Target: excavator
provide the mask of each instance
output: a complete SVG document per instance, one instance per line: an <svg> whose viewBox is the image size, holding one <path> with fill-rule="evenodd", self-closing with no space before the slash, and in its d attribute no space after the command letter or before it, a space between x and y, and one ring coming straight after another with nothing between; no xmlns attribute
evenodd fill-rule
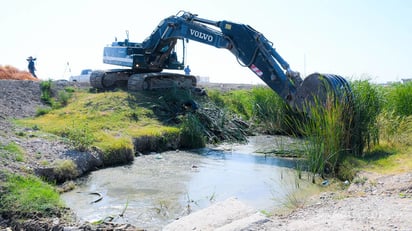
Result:
<svg viewBox="0 0 412 231"><path fill-rule="evenodd" d="M116 41L104 48L103 57L104 63L128 68L124 69L99 70L91 72L90 81L92 87L102 90L110 89L120 86L127 86L129 91L152 90L176 87L187 88L196 88L197 82L195 76L170 72L163 72L163 70L183 70L185 65L184 60L178 60L176 43L181 42L181 46L185 51L185 43L191 40L215 47L229 50L236 58L240 65L248 68L272 89L289 105L299 110L304 110L306 104L315 102L326 103L328 94L332 93L336 98L344 99L350 97L352 91L347 81L339 75L314 73L302 79L299 72L293 71L288 64L275 49L272 44L264 35L248 25L233 22L224 20L220 21L215 21L198 17L198 15L185 11L179 11L178 13L162 20L149 37L141 43L130 42L128 37L123 41Z"/></svg>

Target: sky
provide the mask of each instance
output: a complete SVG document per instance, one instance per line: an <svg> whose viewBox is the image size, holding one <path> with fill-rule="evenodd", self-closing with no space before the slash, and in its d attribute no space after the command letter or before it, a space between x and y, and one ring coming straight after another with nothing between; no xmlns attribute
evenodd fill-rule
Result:
<svg viewBox="0 0 412 231"><path fill-rule="evenodd" d="M0 16L0 65L11 65L22 70L27 70L27 56L36 56L37 75L42 79L67 79L72 75L78 75L82 69L108 69L117 67L103 64L102 59L103 47L114 41L116 36L119 40L125 39L127 30L131 42L142 42L155 28L161 20L182 10L197 14L199 17L215 21L225 20L250 25L272 42L275 49L290 65L292 70L300 72L303 77L315 72L337 74L350 80L365 79L378 83L392 82L412 77L412 1L406 0L241 0L210 0L206 1L184 0L153 0L149 1L127 0L107 1L100 0L2 0L2 12ZM252 71L238 64L235 57L227 50L217 48L190 40L187 46L186 62L190 67L193 75L208 76L211 82L232 83L263 83Z"/></svg>

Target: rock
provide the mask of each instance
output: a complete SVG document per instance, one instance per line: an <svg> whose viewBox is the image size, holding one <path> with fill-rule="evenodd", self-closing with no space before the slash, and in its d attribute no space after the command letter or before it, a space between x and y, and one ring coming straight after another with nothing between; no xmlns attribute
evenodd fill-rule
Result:
<svg viewBox="0 0 412 231"><path fill-rule="evenodd" d="M265 216L244 204L235 198L230 198L224 201L214 204L206 208L179 219L164 227L163 231L192 230L200 230L204 231L209 230L246 230L255 223L264 223L270 221Z"/></svg>

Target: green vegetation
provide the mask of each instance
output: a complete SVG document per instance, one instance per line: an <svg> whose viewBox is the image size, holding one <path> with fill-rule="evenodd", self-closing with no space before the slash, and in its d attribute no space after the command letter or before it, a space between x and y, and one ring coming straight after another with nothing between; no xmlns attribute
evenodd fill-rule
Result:
<svg viewBox="0 0 412 231"><path fill-rule="evenodd" d="M59 213L59 212L63 205L59 198L59 195L54 188L54 187L44 182L37 178L30 176L26 177L2 173L0 173L0 178L2 179L0 182L0 213L4 215L5 217L16 216L23 218L35 215L40 216L48 216Z"/></svg>
<svg viewBox="0 0 412 231"><path fill-rule="evenodd" d="M394 171L397 167L404 170L412 169L412 159L411 155L412 133L412 83L396 84L386 87L375 85L366 80L351 81L353 108L349 108L347 104L337 104L330 101L327 107L312 106L311 113L309 117L294 113L271 89L264 87L260 87L249 90L234 91L221 94L217 92L210 92L209 97L217 104L225 107L228 111L238 113L254 125L255 130L268 134L293 134L306 140L304 147L303 157L307 160L308 169L315 174L336 176L343 180L352 180L358 169L364 167L371 169L378 169L385 172Z"/></svg>
<svg viewBox="0 0 412 231"><path fill-rule="evenodd" d="M348 125L352 122L344 118L349 114L348 118L350 118L351 110L345 103L342 103L330 96L327 101L326 106L316 103L313 105L308 105L307 111L310 111L310 115L303 119L301 118L291 117L290 123L295 129L297 136L303 135L306 139L306 143L304 144L305 152L304 156L308 167L308 170L313 173L313 182L316 174L324 175L323 174L335 173L338 162L349 150L348 144L350 143L349 138L349 130Z"/></svg>
<svg viewBox="0 0 412 231"><path fill-rule="evenodd" d="M412 82L408 82L404 84L397 83L389 87L388 86L387 92L385 95L387 99L385 106L386 111L392 111L396 114L394 115L403 116L408 116L412 115Z"/></svg>
<svg viewBox="0 0 412 231"><path fill-rule="evenodd" d="M293 135L304 138L303 153L296 153L307 160L308 169L314 174L337 176L342 179L351 179L355 175L357 166L375 162L376 149L397 150L393 153L406 153L405 148L411 144L411 105L409 104L412 90L412 84L397 84L387 87L376 86L365 80L351 82L353 107L329 99L326 107L311 105L309 117L292 110L268 87L257 87L250 90L239 90L224 92L208 90L208 99L197 98L188 91L173 89L169 91L128 93L121 91L94 94L65 89L72 96L61 94L56 101L65 106L41 114L37 118L21 121L24 125L32 127L64 137L77 149L84 152L94 146L103 153L106 164L112 163L121 164L133 159L133 154L138 151L135 145L142 145L142 141L147 140L147 146L153 150L153 146L174 147L171 143L181 142L181 147L188 148L202 147L207 143L219 142L219 140L241 140L240 136L247 133L246 129L234 131L219 129L228 124L231 119L241 118L252 125L252 130L260 133ZM193 102L197 100L203 108L195 112L181 108L187 102ZM220 114L214 119L209 118L203 113L218 108Z"/></svg>
<svg viewBox="0 0 412 231"><path fill-rule="evenodd" d="M181 126L182 127L181 134L181 138L184 144L186 144L187 145L183 148L191 148L204 147L206 143L206 139L203 135L203 131L204 131L202 123L199 120L195 115L190 113L185 117L183 119Z"/></svg>
<svg viewBox="0 0 412 231"><path fill-rule="evenodd" d="M53 110L46 114L30 119L19 121L23 125L31 127L36 127L43 131L51 133L67 138L74 148L84 151L94 146L101 150L104 155L104 160L105 164L117 163L123 163L131 160L134 152L132 137L147 136L161 137L167 133L179 134L179 127L164 125L158 118L154 112L156 110L161 110L159 106L153 103L154 98L143 94L136 94L132 95L122 91L93 94L79 91L73 93L76 100L69 100L67 106Z"/></svg>
<svg viewBox="0 0 412 231"><path fill-rule="evenodd" d="M208 95L211 101L215 103L218 107L224 108L230 112L235 114L246 120L250 121L254 126L255 129L264 134L285 134L289 129L285 119L292 111L278 95L270 89L266 87L257 87L250 90L239 90L226 92L222 93L215 90L208 91Z"/></svg>
<svg viewBox="0 0 412 231"><path fill-rule="evenodd" d="M63 90L58 92L56 97L53 95L52 88L52 84L53 84L52 80L47 80L49 81L43 81L40 83L41 95L41 100L52 107L53 109L57 109L65 106L68 104L69 100L72 96L72 93L76 90L72 87L68 87ZM47 113L50 112L44 109L38 109L36 115L39 116Z"/></svg>
<svg viewBox="0 0 412 231"><path fill-rule="evenodd" d="M352 152L358 156L362 156L365 148L369 151L373 144L377 144L379 140L379 129L376 122L377 118L381 111L382 107L383 97L381 92L376 85L372 85L369 81L362 80L360 81L355 81L351 83L351 86L354 97L354 104L355 108L352 134L353 138L353 146Z"/></svg>
<svg viewBox="0 0 412 231"><path fill-rule="evenodd" d="M74 179L79 176L79 175L76 164L71 160L60 160L56 163L56 167L54 169L55 174L56 172L57 178L66 179Z"/></svg>
<svg viewBox="0 0 412 231"><path fill-rule="evenodd" d="M40 83L41 95L41 100L42 100L46 103L50 105L51 105L52 92L51 90L52 84L52 80L47 80L49 81L43 81Z"/></svg>
<svg viewBox="0 0 412 231"><path fill-rule="evenodd" d="M24 151L17 143L11 142L9 144L5 145L0 145L0 153L4 158L20 162L24 161L25 152Z"/></svg>

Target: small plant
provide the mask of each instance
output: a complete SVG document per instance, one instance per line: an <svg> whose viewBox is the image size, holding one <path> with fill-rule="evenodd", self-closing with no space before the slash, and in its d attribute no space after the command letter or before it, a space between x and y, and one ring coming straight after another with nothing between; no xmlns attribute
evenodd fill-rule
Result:
<svg viewBox="0 0 412 231"><path fill-rule="evenodd" d="M45 107L39 107L41 108L37 108L36 111L35 115L36 117L48 114L52 109L48 107L47 108Z"/></svg>
<svg viewBox="0 0 412 231"><path fill-rule="evenodd" d="M61 106L65 106L69 103L68 102L72 95L71 92L69 92L65 90L66 91L59 91L58 94L58 100L57 100L60 104Z"/></svg>
<svg viewBox="0 0 412 231"><path fill-rule="evenodd" d="M336 177L341 180L344 181L349 180L347 181L352 181L355 177L358 171L357 170L357 166L359 166L360 165L355 158L351 157L347 156L349 157L345 157L338 165L338 170L336 174Z"/></svg>
<svg viewBox="0 0 412 231"><path fill-rule="evenodd" d="M24 137L26 135L25 132L21 131L16 132L16 135L22 137Z"/></svg>
<svg viewBox="0 0 412 231"><path fill-rule="evenodd" d="M71 93L75 92L75 88L74 87L68 86L69 87L65 87L64 91L65 89L65 92Z"/></svg>
<svg viewBox="0 0 412 231"><path fill-rule="evenodd" d="M73 179L77 177L79 175L76 164L72 161L74 160L60 160L62 161L58 161L55 168L54 167L54 172L57 174L58 178L63 179Z"/></svg>
<svg viewBox="0 0 412 231"><path fill-rule="evenodd" d="M40 83L41 95L41 100L46 103L50 105L53 103L51 101L52 97L52 93L51 88L52 84L52 80L47 80L49 81L43 81Z"/></svg>
<svg viewBox="0 0 412 231"><path fill-rule="evenodd" d="M358 177L353 180L353 183L356 184L358 184L363 185L367 182L368 178L364 176L362 177Z"/></svg>
<svg viewBox="0 0 412 231"><path fill-rule="evenodd" d="M87 125L82 127L77 127L73 125L70 129L69 127L65 133L65 134L70 141L73 146L80 151L84 151L88 150L88 149L94 141L94 139L93 135L88 129Z"/></svg>

